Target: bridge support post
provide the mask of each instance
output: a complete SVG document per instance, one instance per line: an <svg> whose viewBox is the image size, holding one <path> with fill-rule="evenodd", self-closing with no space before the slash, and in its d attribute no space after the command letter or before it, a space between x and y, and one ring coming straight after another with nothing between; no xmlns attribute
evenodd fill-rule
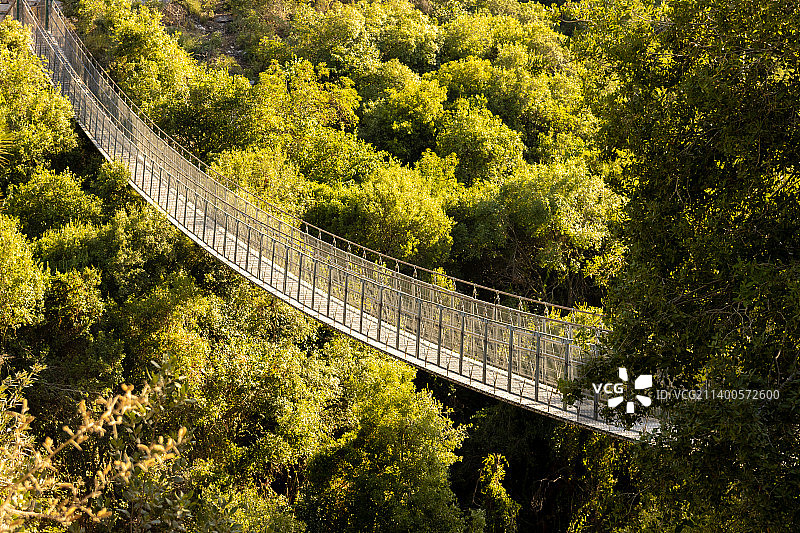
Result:
<svg viewBox="0 0 800 533"><path fill-rule="evenodd" d="M539 392L540 370L541 348L541 333L537 331L536 336L536 353L535 362L534 385L534 397L537 402L539 399Z"/></svg>
<svg viewBox="0 0 800 533"><path fill-rule="evenodd" d="M418 360L420 357L420 344L421 338L422 316L422 299L419 297L418 301L416 322L417 322L416 334L417 333L415 352L415 356ZM426 362L427 364L427 357Z"/></svg>
<svg viewBox="0 0 800 533"><path fill-rule="evenodd" d="M154 183L155 179L154 173L151 173L151 177L149 183L148 194L151 199L154 199L153 192ZM161 176L163 171L163 167L159 166L159 186L160 188ZM156 192L158 192L160 199L160 189ZM156 203L159 203L159 200L156 200ZM124 147L122 149L124 152Z"/></svg>
<svg viewBox="0 0 800 533"><path fill-rule="evenodd" d="M438 322L437 345L437 361L436 363L438 367L441 367L441 355L442 333L442 324L443 308L440 304L438 307Z"/></svg>
<svg viewBox="0 0 800 533"><path fill-rule="evenodd" d="M257 279L262 280L261 271L262 265L263 249L263 245L264 233L259 230L259 238L258 257L257 276L256 274Z"/></svg>
<svg viewBox="0 0 800 533"><path fill-rule="evenodd" d="M300 296L302 280L303 270L304 254L301 252L299 252L299 268L298 273L297 296L297 301L300 302Z"/></svg>
<svg viewBox="0 0 800 533"><path fill-rule="evenodd" d="M514 341L514 331L513 326L509 328L509 343L508 352L509 350L507 371L508 373L507 392L511 394L512 388L512 367L513 363Z"/></svg>
<svg viewBox="0 0 800 533"><path fill-rule="evenodd" d="M105 123L106 119L104 114L101 115L100 126L100 131L98 136L98 140L101 145L105 147L105 143L103 141L103 136L105 128Z"/></svg>
<svg viewBox="0 0 800 533"><path fill-rule="evenodd" d="M239 236L239 232L240 222L237 217L236 221L234 233L234 246L233 263L238 267L238 254ZM176 205L177 203L177 187L176 189Z"/></svg>
<svg viewBox="0 0 800 533"><path fill-rule="evenodd" d="M570 339L568 338L564 340L564 378L565 382L568 382L570 378ZM562 406L566 411L566 399L562 393Z"/></svg>
<svg viewBox="0 0 800 533"><path fill-rule="evenodd" d="M318 267L318 262L316 258L312 258L313 264L312 280L311 301L311 306L312 310L314 309L316 288L317 277Z"/></svg>
<svg viewBox="0 0 800 533"><path fill-rule="evenodd" d="M213 230L212 239L212 248L216 249L216 242L218 231L218 217L220 212L219 208L216 203L212 206L213 208L213 219L212 226ZM160 180L159 182L159 188L160 186Z"/></svg>
<svg viewBox="0 0 800 533"><path fill-rule="evenodd" d="M594 420L598 420L599 397L599 393L595 391L593 401L593 414ZM599 339L598 333L596 331L595 336L595 342L592 346L593 355L597 357L598 347L597 343Z"/></svg>
<svg viewBox="0 0 800 533"><path fill-rule="evenodd" d="M206 243L206 226L208 226L208 198L203 198L203 204L204 202L203 211L203 236L200 238ZM153 183L153 179L151 176L150 181L151 188Z"/></svg>
<svg viewBox="0 0 800 533"><path fill-rule="evenodd" d="M167 177L168 176L167 184L165 192L166 196L164 209L167 215L169 215L169 202L171 179L171 175L168 171ZM228 218L226 213L225 224L225 234L224 239L226 238L227 234L227 220ZM223 255L225 256L224 249L225 251L225 239L223 241ZM141 174L144 175L144 172Z"/></svg>
<svg viewBox="0 0 800 533"><path fill-rule="evenodd" d="M96 134L97 116L93 109L90 109L90 114L88 118L88 123L91 137L97 138ZM134 176L134 180L137 178ZM92 123L94 119L94 124Z"/></svg>
<svg viewBox="0 0 800 533"><path fill-rule="evenodd" d="M223 211L224 219L223 239L222 244L222 253L223 257L228 258L227 249L227 245L228 225L229 215ZM169 189L167 189L167 202L168 204ZM169 180L170 176L168 173L168 188L169 186Z"/></svg>
<svg viewBox="0 0 800 533"><path fill-rule="evenodd" d="M488 337L489 321L484 319L484 328L483 351L483 362L482 381L484 385L487 381L487 372L488 350Z"/></svg>
<svg viewBox="0 0 800 533"><path fill-rule="evenodd" d="M182 184L180 180L176 176L176 187L175 194L173 211L173 215L176 221L178 220L178 213L180 193L180 187ZM184 189L186 190L185 184Z"/></svg>
<svg viewBox="0 0 800 533"><path fill-rule="evenodd" d="M283 286L283 294L287 294L287 287L289 267L290 255L290 247L286 245L285 261L284 265Z"/></svg>
<svg viewBox="0 0 800 533"><path fill-rule="evenodd" d="M186 229L186 221L188 206L188 195L189 191L187 186L185 186L184 189L184 206L182 220L183 218L183 225ZM249 232L248 234L248 245L249 243Z"/></svg>
<svg viewBox="0 0 800 533"><path fill-rule="evenodd" d="M343 299L342 324L346 326L346 318L348 299L348 294L349 276L348 272L345 270L343 270L345 278Z"/></svg>
<svg viewBox="0 0 800 533"><path fill-rule="evenodd" d="M274 273L275 267L276 245L276 241L273 237L272 244L270 270L270 278L269 285L274 288Z"/></svg>
<svg viewBox="0 0 800 533"><path fill-rule="evenodd" d="M134 155L134 170L132 178L135 183L136 179L136 175L138 171L138 166L139 162L138 159L138 155Z"/></svg>
<svg viewBox="0 0 800 533"><path fill-rule="evenodd" d="M381 343L381 335L382 315L383 307L384 291L384 287L382 284L379 289L378 313L378 317L376 339Z"/></svg>
<svg viewBox="0 0 800 533"><path fill-rule="evenodd" d="M360 298L359 319L359 333L363 333L363 321L364 311L365 289L365 281L363 277L361 280L361 294Z"/></svg>
<svg viewBox="0 0 800 533"><path fill-rule="evenodd" d="M88 119L86 109L86 95L81 91L81 97L79 105L79 116L82 123L88 127Z"/></svg>
<svg viewBox="0 0 800 533"><path fill-rule="evenodd" d="M461 317L460 340L459 360L458 373L459 375L463 375L464 346L465 328L465 323L466 317L463 311L460 312Z"/></svg>
<svg viewBox="0 0 800 533"><path fill-rule="evenodd" d="M329 262L327 266L328 270L327 291L327 301L326 316L330 317L331 294L332 286L332 266Z"/></svg>
<svg viewBox="0 0 800 533"><path fill-rule="evenodd" d="M397 329L395 332L394 347L399 350L400 348L400 327L403 321L403 294L399 288L400 284L398 282L397 297Z"/></svg>

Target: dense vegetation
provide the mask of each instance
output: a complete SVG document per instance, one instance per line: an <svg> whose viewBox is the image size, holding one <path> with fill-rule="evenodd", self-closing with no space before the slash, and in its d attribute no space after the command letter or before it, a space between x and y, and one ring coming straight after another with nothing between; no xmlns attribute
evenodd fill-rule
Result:
<svg viewBox="0 0 800 533"><path fill-rule="evenodd" d="M603 305L614 332L585 382L607 381L621 365L681 387L780 389L781 401L678 402L662 405L664 430L655 445L625 444L493 402L428 377L329 331L239 279L205 254L126 188L127 170L103 160L71 121L71 105L54 94L22 28L10 20L0 24L0 244L0 352L2 356L2 478L16 481L35 464L45 436L75 444L35 472L40 486L21 484L0 509L0 520L27 517L18 527L35 532L58 518L86 531L710 531L792 530L799 518L798 367L798 159L800 12L792 2L698 0L583 2L548 7L514 0L324 3L245 1L151 5L119 0L75 0L65 6L90 50L142 109L198 156L260 195L315 224L396 257L495 287L571 305ZM215 34L191 31L227 6L234 21ZM129 412L119 419L90 413L97 396L108 398L99 408ZM99 426L85 442L61 430ZM125 382L144 393L117 397ZM222 54L222 38L242 53ZM94 472L115 465L99 482Z"/></svg>

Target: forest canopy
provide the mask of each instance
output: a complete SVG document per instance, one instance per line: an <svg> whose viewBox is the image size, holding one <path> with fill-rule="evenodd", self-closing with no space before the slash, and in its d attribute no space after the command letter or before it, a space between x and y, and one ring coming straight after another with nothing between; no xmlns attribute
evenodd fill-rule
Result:
<svg viewBox="0 0 800 533"><path fill-rule="evenodd" d="M660 405L661 431L650 443L624 443L488 400L415 371L316 323L239 278L192 243L128 188L126 166L105 160L75 124L72 107L50 84L46 65L31 52L28 31L9 18L0 23L0 269L1 477L8 480L0 524L23 531L66 530L69 522L84 531L570 531L794 531L800 521L797 407L800 394L799 192L800 8L792 1L714 0L519 2L515 0L363 0L349 3L247 0L146 3L124 0L69 0L63 6L93 57L157 124L215 170L298 217L358 243L424 267L518 294L567 305L601 307L612 333L577 385L608 380L619 366L654 375L658 387L778 390L781 401L668 402ZM45 458L52 441L71 444L50 463ZM92 426L107 428L78 443L75 431ZM101 407L126 418L102 417Z"/></svg>

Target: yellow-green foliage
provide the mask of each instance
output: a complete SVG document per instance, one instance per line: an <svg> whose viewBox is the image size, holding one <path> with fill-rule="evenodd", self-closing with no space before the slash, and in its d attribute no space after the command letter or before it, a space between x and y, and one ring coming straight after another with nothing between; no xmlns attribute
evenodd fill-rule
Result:
<svg viewBox="0 0 800 533"><path fill-rule="evenodd" d="M13 135L13 143L7 163L10 168L19 163L26 165L36 162L41 162L45 156L53 155L76 146L76 136L71 126L72 107L67 99L54 93L48 77L42 69L41 61L32 53L29 32L9 16L0 23L0 63L3 67L0 71L0 121L3 125L2 129Z"/></svg>
<svg viewBox="0 0 800 533"><path fill-rule="evenodd" d="M41 319L46 276L32 254L30 245L19 231L16 219L0 214L0 286L0 350L7 333L25 325L33 324Z"/></svg>
<svg viewBox="0 0 800 533"><path fill-rule="evenodd" d="M38 168L26 183L10 187L4 206L5 210L22 221L22 231L33 238L39 236L49 229L57 228L70 222L98 222L101 214L101 200L95 196L84 192L79 181L69 171L59 174L49 170Z"/></svg>

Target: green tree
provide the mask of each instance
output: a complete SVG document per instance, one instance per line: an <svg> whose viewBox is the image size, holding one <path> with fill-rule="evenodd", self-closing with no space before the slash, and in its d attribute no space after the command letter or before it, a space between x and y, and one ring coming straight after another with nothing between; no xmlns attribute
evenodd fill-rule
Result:
<svg viewBox="0 0 800 533"><path fill-rule="evenodd" d="M386 165L388 154L375 150L373 146L352 133L328 127L306 129L303 135L298 137L289 156L305 177L318 183L338 184L352 182L359 183L364 182Z"/></svg>
<svg viewBox="0 0 800 533"><path fill-rule="evenodd" d="M21 221L23 232L32 237L38 237L48 230L56 228L70 222L95 222L99 220L102 208L100 199L91 194L85 193L76 177L68 171L60 174L40 167L34 173L30 180L23 184L11 186L5 204L5 208L9 214L17 217Z"/></svg>
<svg viewBox="0 0 800 533"><path fill-rule="evenodd" d="M521 506L510 497L502 484L508 467L508 462L502 455L490 454L485 458L480 472L478 489L481 499L482 508L486 511L487 525L486 533L515 533L517 529L517 516Z"/></svg>
<svg viewBox="0 0 800 533"><path fill-rule="evenodd" d="M745 0L739 2L671 0L654 6L634 0L587 6L574 14L582 21L581 52L603 77L595 80L608 154L620 156L624 167L614 186L629 198L622 227L626 261L609 297L613 329L607 366L662 374L662 388L669 379L677 387L721 389L779 389L781 401L695 402L663 405L662 430L656 447L643 453L645 487L644 512L636 530L692 529L702 531L790 530L800 522L797 423L800 317L798 302L800 185L798 171L800 75L795 67L800 56L800 12L792 1L783 0L767 3Z"/></svg>
<svg viewBox="0 0 800 533"><path fill-rule="evenodd" d="M456 176L459 181L468 185L480 180L502 181L523 163L524 146L518 133L510 129L497 117L484 107L484 102L460 99L456 102L453 109L445 113L440 121L436 135L436 148L438 153L445 155L455 152L459 162L456 171Z"/></svg>
<svg viewBox="0 0 800 533"><path fill-rule="evenodd" d="M178 237L178 230L169 224L161 213L140 204L129 209L117 211L109 224L103 226L99 235L100 241L95 249L89 249L90 256L94 255L99 264L103 267L107 290L116 298L123 300L132 295L146 293L165 279L171 273L176 271L176 258L182 244ZM86 235L77 237L85 242Z"/></svg>
<svg viewBox="0 0 800 533"><path fill-rule="evenodd" d="M293 162L289 160L287 156L274 148L256 149L226 151L218 155L211 167L222 175L235 178L242 186L286 211L296 215L301 214L304 208L306 191L305 181Z"/></svg>
<svg viewBox="0 0 800 533"><path fill-rule="evenodd" d="M522 163L503 183L479 181L468 187L452 188L446 202L446 213L455 221L452 232L453 240L448 270L471 279L489 279L514 291L533 294L536 298L567 303L591 302L596 297L597 287L607 281L607 275L618 261L619 247L610 229L619 220L623 199L606 185L601 176L594 175L583 159L573 158L562 162L532 165Z"/></svg>
<svg viewBox="0 0 800 533"><path fill-rule="evenodd" d="M619 217L622 199L607 187L601 176L593 175L582 159L570 159L563 162L528 166L504 183L499 192L499 200L504 207L513 248L527 251L514 258L507 258L506 268L517 272L519 287L535 287L549 298L572 305L587 300L590 294L589 269L592 263L612 246L613 241L610 228Z"/></svg>
<svg viewBox="0 0 800 533"><path fill-rule="evenodd" d="M158 123L163 123L165 111L174 100L183 98L187 90L187 82L192 79L198 69L188 54L179 44L176 36L169 35L161 23L161 13L142 4L133 5L126 0L79 0L77 8L78 21L77 28L92 55L107 67L124 92L152 118Z"/></svg>
<svg viewBox="0 0 800 533"><path fill-rule="evenodd" d="M104 221L110 219L118 210L134 204L140 199L129 185L130 171L122 161L103 162L95 176L89 183L89 189L92 194L101 200Z"/></svg>
<svg viewBox="0 0 800 533"><path fill-rule="evenodd" d="M495 72L491 61L472 56L448 62L444 64L436 71L435 75L440 84L448 89L448 98L452 100L473 96L489 94Z"/></svg>
<svg viewBox="0 0 800 533"><path fill-rule="evenodd" d="M197 67L183 94L164 105L165 124L181 142L202 159L208 159L210 155L228 150L261 147L289 148L309 130L325 127L352 131L357 123L355 112L359 102L359 96L347 78L329 82L329 71L321 66L315 68L307 61L298 60L281 67L275 63L259 75L258 82L251 86L250 81L242 76L233 76L222 70Z"/></svg>
<svg viewBox="0 0 800 533"><path fill-rule="evenodd" d="M507 221L502 203L499 198L499 184L479 180L470 187L463 188L447 203L447 213L454 220L453 235L453 246L451 255L453 268L466 270L465 267L470 263L487 263L499 258L508 241Z"/></svg>
<svg viewBox="0 0 800 533"><path fill-rule="evenodd" d="M314 67L309 61L295 60L284 67L274 64L266 71L261 73L242 112L248 114L251 142L266 146L277 143L288 147L306 132L322 126L352 132L359 121L355 111L359 104L359 97L350 80L344 77L334 81L329 80L330 71L323 66Z"/></svg>
<svg viewBox="0 0 800 533"><path fill-rule="evenodd" d="M76 147L76 137L71 125L72 109L67 99L55 93L38 57L33 54L29 33L17 22L8 17L0 23L0 64L4 66L0 71L0 115L5 131L14 136L14 142L9 151L7 167L0 176L19 165L21 170L26 166L43 162L46 157ZM4 188L10 178L5 176L0 183Z"/></svg>
<svg viewBox="0 0 800 533"><path fill-rule="evenodd" d="M185 96L166 103L170 130L175 132L182 145L190 150L201 159L207 159L209 154L240 146L244 146L252 142L253 126L246 111L249 97L252 91L250 82L242 76L232 76L222 70L202 68L197 68L192 78L187 82Z"/></svg>
<svg viewBox="0 0 800 533"><path fill-rule="evenodd" d="M246 52L248 61L259 71L269 66L273 60L283 63L291 57L291 52L286 42L281 39L278 34L289 30L288 17L294 13L289 2L268 0L231 0L229 4L236 28L236 36L237 44Z"/></svg>
<svg viewBox="0 0 800 533"><path fill-rule="evenodd" d="M325 12L320 12L308 6L304 6L295 13L296 19L293 24L293 31L288 39L296 56L310 60L313 64L324 63L336 75L359 77L379 63L380 53L374 39L375 26L357 4L342 4L335 0Z"/></svg>
<svg viewBox="0 0 800 533"><path fill-rule="evenodd" d="M480 58L489 59L496 51L496 45L498 40L497 27L504 24L513 26L519 31L519 22L511 17L494 17L487 12L472 14L463 14L446 24L443 29L442 61L451 61L471 56Z"/></svg>
<svg viewBox="0 0 800 533"><path fill-rule="evenodd" d="M386 150L404 161L409 163L417 160L424 150L433 146L436 124L444 111L443 104L446 99L446 90L440 86L436 80L414 79L405 84L402 88L397 89L390 87L385 90L385 96L365 106L361 127L359 131L360 135L380 149Z"/></svg>
<svg viewBox="0 0 800 533"><path fill-rule="evenodd" d="M101 281L100 276L97 270L87 268L82 271L72 270L62 273L55 273L50 282L46 296L46 305L49 321L71 335L86 335L93 324L97 323L104 311L105 304L98 288Z"/></svg>
<svg viewBox="0 0 800 533"><path fill-rule="evenodd" d="M583 155L591 148L597 121L589 110L582 93L580 78L584 74L579 66L569 63L567 67L545 68L537 64L537 57L522 44L515 43L500 46L497 59L492 61L471 56L444 64L434 75L440 84L448 89L448 97L452 102L462 98L483 97L487 109L502 119L505 124L519 134L527 149L526 157L528 161L554 161L566 156Z"/></svg>
<svg viewBox="0 0 800 533"><path fill-rule="evenodd" d="M368 7L374 11L378 11L373 22L377 27L375 39L383 61L396 59L418 72L423 72L431 69L435 65L439 48L439 28L424 14L415 8L413 4L405 0L392 0L385 2L374 2Z"/></svg>
<svg viewBox="0 0 800 533"><path fill-rule="evenodd" d="M554 30L553 13L539 3L532 2L520 3L515 6L509 1L511 13L500 13L503 9L495 9L493 14L491 9L480 9L476 12L461 14L443 26L442 63L470 57L494 60L506 44L518 43L525 47L534 58L535 68L559 69L569 60L562 45L564 37ZM493 4L499 7L500 1Z"/></svg>
<svg viewBox="0 0 800 533"><path fill-rule="evenodd" d="M36 257L60 271L64 271L72 269L80 269L96 264L103 264L107 257L102 237L103 228L90 223L74 223L70 222L62 226L46 231L34 244Z"/></svg>
<svg viewBox="0 0 800 533"><path fill-rule="evenodd" d="M16 220L5 215L0 214L0 271L0 349L4 346L7 334L14 331L21 326L31 325L41 320L44 293L46 284L46 275L39 264L34 260L29 243L17 228Z"/></svg>
<svg viewBox="0 0 800 533"><path fill-rule="evenodd" d="M458 459L454 452L465 436L462 429L454 428L451 421L442 415L440 406L428 393L416 391L412 381L413 370L398 363L367 359L346 383L355 424L313 461L309 469L309 486L304 499L304 514L310 527L318 531L450 532L463 530L464 525L448 482L448 467Z"/></svg>
<svg viewBox="0 0 800 533"><path fill-rule="evenodd" d="M373 70L368 72L359 80L358 87L359 94L365 107L367 103L381 98L385 96L388 89L392 89L396 91L400 91L406 86L417 82L419 76L410 68L395 58L384 63L382 63Z"/></svg>
<svg viewBox="0 0 800 533"><path fill-rule="evenodd" d="M371 179L359 185L338 188L322 187L306 215L310 222L327 228L337 234L376 250L419 265L434 267L446 259L452 243L450 233L452 222L445 213L442 197L436 195L431 186L415 171L395 165L380 169Z"/></svg>

